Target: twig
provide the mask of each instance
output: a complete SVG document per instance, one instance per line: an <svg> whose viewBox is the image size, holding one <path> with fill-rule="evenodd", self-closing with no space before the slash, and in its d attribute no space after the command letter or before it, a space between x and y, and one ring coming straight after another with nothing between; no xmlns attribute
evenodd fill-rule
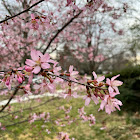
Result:
<svg viewBox="0 0 140 140"><path fill-rule="evenodd" d="M14 97L17 93L19 89L19 88L21 85L20 83L16 88L13 94L5 105L4 105L0 111L0 113L6 108Z"/></svg>
<svg viewBox="0 0 140 140"><path fill-rule="evenodd" d="M28 8L24 10L19 13L12 16L8 17L5 19L1 21L0 20L0 24L9 20L22 14L28 11L32 8L39 4L40 3L46 0L41 0L37 2Z"/></svg>
<svg viewBox="0 0 140 140"><path fill-rule="evenodd" d="M61 76L52 74L50 73L46 73L49 75L53 76L58 77L66 81L74 83L87 87L93 88L97 88L101 90L106 90L108 89L104 89L99 87L86 84L81 83L76 81L71 80Z"/></svg>
<svg viewBox="0 0 140 140"><path fill-rule="evenodd" d="M47 51L51 44L55 39L67 26L76 18L84 11L82 10L80 10L78 14L77 14L66 23L62 28L57 31L57 32L49 42L47 46L43 52L43 54Z"/></svg>
<svg viewBox="0 0 140 140"><path fill-rule="evenodd" d="M101 90L108 90L106 89L105 89L95 86L84 84L76 81L70 80L64 77L50 73L48 71L44 71L48 73L46 74L53 76L58 77L66 81L75 83L86 87L86 86L92 88L97 88ZM9 72L7 71L0 71L1 72ZM23 71L21 70L16 70L19 71ZM11 71L12 73L12 70Z"/></svg>

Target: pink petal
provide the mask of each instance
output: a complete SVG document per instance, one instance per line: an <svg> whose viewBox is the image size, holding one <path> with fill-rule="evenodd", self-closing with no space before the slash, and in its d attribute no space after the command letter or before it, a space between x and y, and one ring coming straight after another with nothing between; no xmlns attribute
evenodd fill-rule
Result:
<svg viewBox="0 0 140 140"><path fill-rule="evenodd" d="M31 14L31 18L34 19L35 19L35 18L34 14Z"/></svg>
<svg viewBox="0 0 140 140"><path fill-rule="evenodd" d="M118 77L121 75L119 74L111 78L111 81L113 81Z"/></svg>
<svg viewBox="0 0 140 140"><path fill-rule="evenodd" d="M50 93L54 93L55 89L55 86L52 84L48 84L48 90Z"/></svg>
<svg viewBox="0 0 140 140"><path fill-rule="evenodd" d="M115 106L120 112L120 107L116 104L114 104L114 108Z"/></svg>
<svg viewBox="0 0 140 140"><path fill-rule="evenodd" d="M107 77L106 82L109 86L110 84L111 86L111 82L109 78L108 79Z"/></svg>
<svg viewBox="0 0 140 140"><path fill-rule="evenodd" d="M93 71L92 73L94 77L94 79L97 79L97 76L95 72Z"/></svg>
<svg viewBox="0 0 140 140"><path fill-rule="evenodd" d="M28 82L29 84L32 83L33 75L33 74L32 72L31 75L30 74Z"/></svg>
<svg viewBox="0 0 140 140"><path fill-rule="evenodd" d="M38 54L41 58L43 55L40 51L37 51L37 56Z"/></svg>
<svg viewBox="0 0 140 140"><path fill-rule="evenodd" d="M121 106L123 105L121 101L115 98L111 100L117 103L115 104L117 104Z"/></svg>
<svg viewBox="0 0 140 140"><path fill-rule="evenodd" d="M110 94L111 97L114 97L119 94L115 92L113 92L111 93Z"/></svg>
<svg viewBox="0 0 140 140"><path fill-rule="evenodd" d="M36 66L32 72L36 74L38 74L40 72L41 68L40 66Z"/></svg>
<svg viewBox="0 0 140 140"><path fill-rule="evenodd" d="M112 87L110 85L108 89L108 90L110 94L114 91Z"/></svg>
<svg viewBox="0 0 140 140"><path fill-rule="evenodd" d="M50 58L47 62L51 63L56 64L56 61L55 61L51 59Z"/></svg>
<svg viewBox="0 0 140 140"><path fill-rule="evenodd" d="M85 102L85 106L88 106L91 100L91 98L87 97L89 98L86 98Z"/></svg>
<svg viewBox="0 0 140 140"><path fill-rule="evenodd" d="M31 67L35 65L36 64L33 60L27 59L26 58L25 64L31 66Z"/></svg>
<svg viewBox="0 0 140 140"><path fill-rule="evenodd" d="M22 78L19 76L17 80L18 80L19 83L22 83Z"/></svg>
<svg viewBox="0 0 140 140"><path fill-rule="evenodd" d="M64 99L67 99L65 98L69 95L68 94L64 94Z"/></svg>
<svg viewBox="0 0 140 140"><path fill-rule="evenodd" d="M73 71L73 67L74 66L70 65L69 70L70 73L74 72Z"/></svg>
<svg viewBox="0 0 140 140"><path fill-rule="evenodd" d="M64 80L58 77L56 77L55 80L55 82L63 82Z"/></svg>
<svg viewBox="0 0 140 140"><path fill-rule="evenodd" d="M50 60L50 55L47 53L45 54L41 57L41 62L48 62L49 58Z"/></svg>
<svg viewBox="0 0 140 140"><path fill-rule="evenodd" d="M25 68L22 67L20 67L16 70L23 70Z"/></svg>
<svg viewBox="0 0 140 140"><path fill-rule="evenodd" d="M92 97L91 97L95 104L97 105L99 102L97 98L95 97L97 96L92 95Z"/></svg>
<svg viewBox="0 0 140 140"><path fill-rule="evenodd" d="M25 69L27 72L31 72L33 69L33 68L25 65Z"/></svg>
<svg viewBox="0 0 140 140"><path fill-rule="evenodd" d="M106 103L103 99L100 105L100 110L103 110Z"/></svg>
<svg viewBox="0 0 140 140"><path fill-rule="evenodd" d="M85 101L87 97L87 96L86 94L83 98Z"/></svg>
<svg viewBox="0 0 140 140"><path fill-rule="evenodd" d="M80 72L77 71L74 71L70 74L72 75L76 75Z"/></svg>
<svg viewBox="0 0 140 140"><path fill-rule="evenodd" d="M106 103L107 101L107 100L109 97L109 95L105 95L104 100Z"/></svg>
<svg viewBox="0 0 140 140"><path fill-rule="evenodd" d="M31 56L32 60L36 61L39 60L39 55L38 55L36 50L31 50Z"/></svg>
<svg viewBox="0 0 140 140"><path fill-rule="evenodd" d="M43 69L47 69L50 68L50 64L46 63L42 63L41 66Z"/></svg>
<svg viewBox="0 0 140 140"><path fill-rule="evenodd" d="M75 98L79 97L78 96L76 92L74 92L72 96Z"/></svg>
<svg viewBox="0 0 140 140"><path fill-rule="evenodd" d="M112 80L112 86L120 86L124 83L118 80L114 80L113 82Z"/></svg>
<svg viewBox="0 0 140 140"><path fill-rule="evenodd" d="M105 78L105 76L100 76L102 77L98 77L97 80L99 82L103 81Z"/></svg>
<svg viewBox="0 0 140 140"><path fill-rule="evenodd" d="M111 108L107 105L106 104L105 109L106 113L111 114Z"/></svg>
<svg viewBox="0 0 140 140"><path fill-rule="evenodd" d="M120 94L118 87L113 87L116 92L116 94Z"/></svg>

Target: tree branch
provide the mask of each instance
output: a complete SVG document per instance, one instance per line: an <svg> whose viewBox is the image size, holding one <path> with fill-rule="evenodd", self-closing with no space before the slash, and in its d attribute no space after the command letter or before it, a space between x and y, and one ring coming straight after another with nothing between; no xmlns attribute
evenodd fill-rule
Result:
<svg viewBox="0 0 140 140"><path fill-rule="evenodd" d="M0 24L11 19L20 15L28 11L32 8L34 7L40 3L46 0L41 0L37 2L28 8L24 10L19 13L9 17L1 21L0 20Z"/></svg>
<svg viewBox="0 0 140 140"><path fill-rule="evenodd" d="M47 46L43 52L43 55L45 53L50 46L51 44L55 39L67 26L76 18L84 11L82 10L80 10L78 14L77 14L66 23L62 28L57 31L57 32L49 42Z"/></svg>
<svg viewBox="0 0 140 140"><path fill-rule="evenodd" d="M21 84L19 84L16 88L13 94L9 99L7 103L4 105L0 111L0 113L9 105L11 101L17 93Z"/></svg>

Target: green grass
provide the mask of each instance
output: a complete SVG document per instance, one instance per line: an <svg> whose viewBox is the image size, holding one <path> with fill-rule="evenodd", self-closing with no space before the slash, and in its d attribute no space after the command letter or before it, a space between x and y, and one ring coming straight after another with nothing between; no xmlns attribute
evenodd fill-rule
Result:
<svg viewBox="0 0 140 140"><path fill-rule="evenodd" d="M117 114L119 113L115 112L110 115L107 114L103 111L98 112L99 105L96 106L94 103L90 103L89 107L85 107L85 110L87 114L93 114L96 118L96 123L95 125L90 127L88 122L83 122L79 120L75 122L70 125L66 125L65 127L57 126L54 121L55 121L55 118L60 119L64 117L64 111L58 109L59 107L64 105L67 108L71 106L72 104L72 110L69 115L72 117L70 118L75 118L75 117L79 118L78 112L78 108L84 107L84 103L83 99L73 99L69 101L67 100L61 99L57 99L55 100L50 102L32 110L27 110L22 113L18 113L13 115L13 117L10 116L12 115L8 115L8 117L0 118L0 121L3 125L3 123L7 125L24 120L27 118L29 113L50 112L51 117L51 121L49 122L43 123L43 121L37 121L31 124L31 125L27 122L19 124L14 126L10 126L6 128L6 131L0 131L0 139L5 140L9 139L16 140L31 140L43 140L56 139L57 134L62 131L67 133L71 136L69 137L73 137L77 140L136 140L140 139L140 118L139 120L140 115L138 113L132 114L123 113ZM31 102L20 103L14 104L11 105L12 111L32 106L39 104L36 100L32 100ZM19 115L21 119L12 119L15 115ZM51 134L47 134L46 129L49 129L51 132ZM104 126L106 126L106 130L101 130L100 128ZM43 101L48 100L48 97L46 97L41 100ZM68 123L65 121L63 121L63 125L64 124ZM44 128L42 128L42 125L44 125ZM4 114L0 114L1 116L5 114L3 113Z"/></svg>

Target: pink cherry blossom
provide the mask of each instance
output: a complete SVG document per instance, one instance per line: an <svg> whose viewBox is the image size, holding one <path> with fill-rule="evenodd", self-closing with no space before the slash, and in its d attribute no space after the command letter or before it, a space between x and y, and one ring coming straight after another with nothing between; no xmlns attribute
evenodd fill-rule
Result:
<svg viewBox="0 0 140 140"><path fill-rule="evenodd" d="M50 59L50 57L48 53L47 53L43 55L40 51L32 50L31 52L31 56L32 60L30 59L26 59L26 62L25 62L27 66L25 67L27 70L28 71L32 70L30 69L33 68L33 71L32 72L36 74L38 74L40 71L42 67L42 69L46 69L50 68L50 64L48 63L53 63L54 61Z"/></svg>
<svg viewBox="0 0 140 140"><path fill-rule="evenodd" d="M105 76L103 76L97 77L96 73L93 71L92 73L94 77L94 78L98 83L104 80L105 78Z"/></svg>
<svg viewBox="0 0 140 140"><path fill-rule="evenodd" d="M35 17L34 14L31 14L31 21L30 28L33 29L37 30L39 27L38 21Z"/></svg>
<svg viewBox="0 0 140 140"><path fill-rule="evenodd" d="M11 79L14 77L12 76L8 74L6 75L5 76L1 81L0 79L1 83L4 83L6 87L10 90L11 90Z"/></svg>
<svg viewBox="0 0 140 140"><path fill-rule="evenodd" d="M25 74L23 74L19 71L17 71L15 75L15 77L19 83L21 83L25 80L24 75Z"/></svg>
<svg viewBox="0 0 140 140"><path fill-rule="evenodd" d="M78 71L74 71L73 68L73 66L71 64L69 68L70 78L69 79L74 81L78 81L75 79L77 75L79 72Z"/></svg>
<svg viewBox="0 0 140 140"><path fill-rule="evenodd" d="M92 115L94 114L90 114L88 118L88 119L90 122L90 126L94 125L96 121L95 116Z"/></svg>
<svg viewBox="0 0 140 140"><path fill-rule="evenodd" d="M35 84L37 85L34 85L35 90L36 88L36 92L37 94L40 90L40 94L43 94L47 89L50 93L54 93L55 89L55 85L52 83L47 83L46 80L42 80L44 81L39 85Z"/></svg>
<svg viewBox="0 0 140 140"><path fill-rule="evenodd" d="M67 93L69 94L64 94L64 99L67 99L65 98L70 99L73 97L76 98L78 97L77 92L72 93L74 94Z"/></svg>
<svg viewBox="0 0 140 140"><path fill-rule="evenodd" d="M120 109L119 105L120 106L122 106L122 102L115 98L113 98L109 95L105 95L104 100L102 100L100 107L98 111L103 110L105 108L106 113L111 114L111 112L112 112L116 111L116 107L119 111Z"/></svg>
<svg viewBox="0 0 140 140"><path fill-rule="evenodd" d="M108 89L110 94L112 96L111 94L114 93L115 90L116 95L119 94L120 94L118 88L118 86L120 86L124 83L118 80L115 80L116 78L120 76L120 74L118 75L113 77L112 76L111 81L108 77L106 81L107 85L109 85ZM113 94L113 95L114 95L115 94Z"/></svg>
<svg viewBox="0 0 140 140"><path fill-rule="evenodd" d="M59 63L57 62L55 63L54 63L53 67L53 71L55 75L60 75L59 72L62 68L59 66L55 66Z"/></svg>
<svg viewBox="0 0 140 140"><path fill-rule="evenodd" d="M85 106L88 106L91 100L93 100L96 105L99 103L99 102L96 96L92 94L90 96L88 95L84 96L84 98L83 98L85 101Z"/></svg>

